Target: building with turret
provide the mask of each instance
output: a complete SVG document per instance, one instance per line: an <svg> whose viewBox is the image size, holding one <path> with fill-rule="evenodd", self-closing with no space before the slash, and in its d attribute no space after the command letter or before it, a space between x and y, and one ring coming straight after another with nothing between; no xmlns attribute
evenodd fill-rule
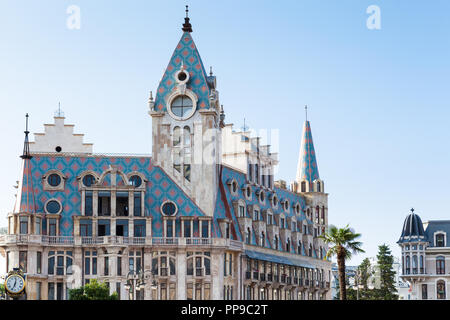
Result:
<svg viewBox="0 0 450 320"><path fill-rule="evenodd" d="M69 299L69 289L79 287L94 279L106 282L111 292L118 292L120 299L184 300L223 299L272 299L277 300L330 299L331 262L325 259L326 247L319 236L324 233L328 223L328 207L324 184L320 179L309 121L304 122L296 181L289 186L274 179L274 168L278 163L278 155L246 131L233 131L232 124L225 124L225 113L221 105L215 74L207 74L192 35L190 20L186 15L181 36L154 96L150 92L149 113L152 119L152 155L97 154L93 152L93 145L85 142L82 134L74 133L74 126L65 123L65 118L59 111L52 124L44 124L45 132L35 134L35 141L28 141L28 127L25 132L24 150L21 157L23 165L14 210L8 214L8 234L0 236L0 248L6 257L6 271L19 267L27 276L26 299Z"/></svg>
<svg viewBox="0 0 450 320"><path fill-rule="evenodd" d="M421 218L412 209L410 214L406 217L400 238L397 242L401 248L402 254L402 279L410 284L410 295L412 300L446 300L450 299L449 293L450 273L450 265L446 262L450 257L450 244L448 234L450 234L450 220L437 220L422 222Z"/></svg>

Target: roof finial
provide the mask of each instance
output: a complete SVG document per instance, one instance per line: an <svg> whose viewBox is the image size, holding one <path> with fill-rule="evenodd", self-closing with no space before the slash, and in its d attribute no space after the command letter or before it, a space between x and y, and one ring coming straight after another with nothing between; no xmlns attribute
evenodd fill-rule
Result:
<svg viewBox="0 0 450 320"><path fill-rule="evenodd" d="M308 116L307 111L307 105L305 105L305 113L306 121L308 121L307 114Z"/></svg>
<svg viewBox="0 0 450 320"><path fill-rule="evenodd" d="M185 21L183 25L182 31L187 32L193 32L192 30L192 26L189 21L190 21L188 14L189 11L188 6L187 4L186 7L186 14Z"/></svg>
<svg viewBox="0 0 450 320"><path fill-rule="evenodd" d="M28 120L29 116L27 112L26 117L26 130L24 131L25 135L24 146L23 153L21 157L23 159L30 159L33 157L30 155L29 144L29 139L28 137L29 133L28 128Z"/></svg>
<svg viewBox="0 0 450 320"><path fill-rule="evenodd" d="M64 117L64 113L61 109L61 105L59 101L58 104L58 108L55 112L55 117Z"/></svg>
<svg viewBox="0 0 450 320"><path fill-rule="evenodd" d="M213 76L213 73L212 66L210 66L210 76Z"/></svg>
<svg viewBox="0 0 450 320"><path fill-rule="evenodd" d="M221 105L220 118L220 128L226 127L225 126L225 122L224 124L225 116L223 105Z"/></svg>
<svg viewBox="0 0 450 320"><path fill-rule="evenodd" d="M414 214L415 209L413 208L411 208L412 215L413 214Z"/></svg>

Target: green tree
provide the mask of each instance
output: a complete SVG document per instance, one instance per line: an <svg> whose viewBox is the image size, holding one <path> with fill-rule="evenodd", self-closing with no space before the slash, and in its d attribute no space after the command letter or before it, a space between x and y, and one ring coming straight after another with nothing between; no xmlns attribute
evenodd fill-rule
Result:
<svg viewBox="0 0 450 320"><path fill-rule="evenodd" d="M4 284L0 284L0 298L1 300L4 296L5 295L5 291Z"/></svg>
<svg viewBox="0 0 450 320"><path fill-rule="evenodd" d="M379 300L398 300L397 290L395 287L395 272L393 267L394 259L390 249L386 244L384 244L379 246L379 251L377 257L377 261L378 267L380 271L380 288L381 289L377 290Z"/></svg>
<svg viewBox="0 0 450 320"><path fill-rule="evenodd" d="M365 258L359 266L358 265L357 271L359 275L359 285L363 285L364 290L368 290L368 281L371 276L372 276L373 272L371 268L371 264L369 259Z"/></svg>
<svg viewBox="0 0 450 320"><path fill-rule="evenodd" d="M89 283L84 286L80 288L74 289L69 290L69 300L118 300L118 296L116 292L111 295L109 294L109 290L108 286L104 283L99 283L96 279L92 279Z"/></svg>
<svg viewBox="0 0 450 320"><path fill-rule="evenodd" d="M342 228L338 228L334 225L330 225L326 233L320 236L327 245L331 245L328 250L326 256L327 259L333 256L337 257L340 297L341 300L346 300L346 288L345 260L350 259L353 253L354 254L365 251L361 247L362 243L355 240L361 236L361 235L351 230L349 226Z"/></svg>

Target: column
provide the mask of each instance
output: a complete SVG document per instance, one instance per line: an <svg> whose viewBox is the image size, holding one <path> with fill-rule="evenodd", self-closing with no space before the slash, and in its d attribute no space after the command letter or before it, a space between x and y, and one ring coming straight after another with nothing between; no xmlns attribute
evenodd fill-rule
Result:
<svg viewBox="0 0 450 320"><path fill-rule="evenodd" d="M213 250L211 253L211 275L212 279L211 294L211 300L223 300L223 294L224 276L224 272L223 268L224 260L223 251Z"/></svg>
<svg viewBox="0 0 450 320"><path fill-rule="evenodd" d="M128 236L131 238L135 237L134 236L134 220L133 218L129 218L128 231Z"/></svg>
<svg viewBox="0 0 450 320"><path fill-rule="evenodd" d="M177 295L176 299L179 300L185 300L186 298L186 251L183 249L179 249L177 252L176 268L177 280Z"/></svg>

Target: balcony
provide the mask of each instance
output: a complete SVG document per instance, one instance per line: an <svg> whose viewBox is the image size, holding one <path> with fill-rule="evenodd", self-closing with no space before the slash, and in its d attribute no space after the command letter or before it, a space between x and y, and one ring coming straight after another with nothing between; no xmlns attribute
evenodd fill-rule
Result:
<svg viewBox="0 0 450 320"><path fill-rule="evenodd" d="M299 286L303 286L304 285L304 281L303 278L299 278L298 286L299 284Z"/></svg>

